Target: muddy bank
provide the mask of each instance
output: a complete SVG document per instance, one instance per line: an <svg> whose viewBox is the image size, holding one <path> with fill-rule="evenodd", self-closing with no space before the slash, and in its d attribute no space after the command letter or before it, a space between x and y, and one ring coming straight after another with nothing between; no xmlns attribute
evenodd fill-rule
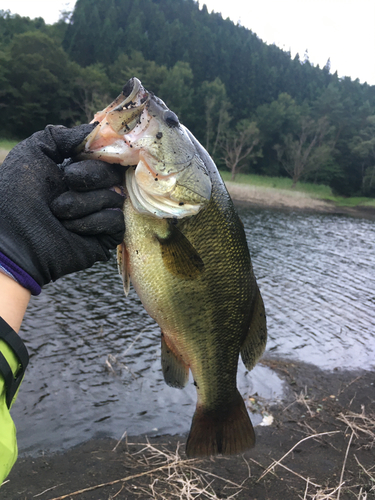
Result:
<svg viewBox="0 0 375 500"><path fill-rule="evenodd" d="M226 182L227 189L235 203L258 207L314 212L349 215L349 216L358 217L375 220L375 207L365 206L353 207L338 207L333 203L326 201L315 199L304 193L298 191L294 192L270 188L238 184L230 182Z"/></svg>
<svg viewBox="0 0 375 500"><path fill-rule="evenodd" d="M257 446L243 456L223 457L201 460L188 460L184 452L185 436L160 436L148 440L145 436L123 438L120 443L113 440L92 440L65 453L41 456L37 458L21 457L0 492L0 498L5 500L58 499L102 500L113 499L226 498L234 497L241 500L266 500L316 498L318 492L325 495L318 498L336 498L341 484L340 499L375 499L375 374L371 372L322 371L310 365L268 358L262 362L276 371L285 380L285 395L281 401L271 405L254 395L247 401L249 408L260 408L264 415L273 418L271 426L256 426Z"/></svg>

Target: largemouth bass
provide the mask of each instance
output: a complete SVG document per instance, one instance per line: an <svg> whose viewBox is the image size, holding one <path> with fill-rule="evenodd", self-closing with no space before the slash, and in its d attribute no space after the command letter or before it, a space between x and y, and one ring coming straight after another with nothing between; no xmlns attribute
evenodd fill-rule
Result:
<svg viewBox="0 0 375 500"><path fill-rule="evenodd" d="M206 151L161 100L145 90L137 79L132 79L124 88L123 93L107 108L95 116L99 124L82 146L81 157L99 158L109 162L132 166L127 170L125 187L127 195L124 206L126 229L124 243L117 254L126 294L129 286L129 277L146 310L161 327L161 362L165 381L171 386L181 388L186 385L191 370L197 392L197 404L186 446L188 457L241 453L255 445L255 434L243 400L235 385L240 352L246 369L252 369L264 350L267 336L265 310L253 271L243 226L214 163Z"/></svg>

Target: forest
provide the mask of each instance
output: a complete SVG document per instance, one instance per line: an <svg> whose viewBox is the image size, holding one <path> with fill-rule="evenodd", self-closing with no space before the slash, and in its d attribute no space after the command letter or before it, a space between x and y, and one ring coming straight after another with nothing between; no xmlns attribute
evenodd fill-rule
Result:
<svg viewBox="0 0 375 500"><path fill-rule="evenodd" d="M229 169L234 177L238 171L270 176L289 176L294 186L300 180L329 185L335 193L345 196L375 196L375 87L331 73L329 59L323 68L311 64L307 54L295 57L273 45L267 45L252 31L202 7L194 0L78 0L73 12L64 12L57 23L47 26L42 18L32 20L0 10L0 137L22 139L50 123L71 126L90 121L96 111L103 108L117 96L128 79L136 75L146 88L162 98L196 136L213 157L220 168Z"/></svg>

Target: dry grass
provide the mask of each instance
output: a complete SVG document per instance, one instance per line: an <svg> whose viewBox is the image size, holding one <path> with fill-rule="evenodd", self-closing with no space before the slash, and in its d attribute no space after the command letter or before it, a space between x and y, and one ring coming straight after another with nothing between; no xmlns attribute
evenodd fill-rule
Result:
<svg viewBox="0 0 375 500"><path fill-rule="evenodd" d="M337 415L336 420L338 430L325 432L315 432L311 426L304 426L307 435L294 444L291 448L278 459L273 459L269 465L265 466L253 459L248 460L256 465L253 469L263 469L263 473L252 474L249 463L242 456L243 479L237 483L213 473L209 469L216 471L221 464L216 460L231 460L224 457L210 461L199 459L181 459L179 444L173 453L164 445L154 445L149 442L143 443L129 443L125 434L111 451L115 452L119 444L124 440L127 452L120 454L126 468L134 472L119 479L68 493L49 500L59 500L72 499L96 490L111 487L112 495L106 489L100 498L111 500L115 498L131 498L163 500L189 500L206 499L213 500L242 498L251 499L253 490L257 485L262 485L266 479L275 485L293 481L293 494L290 498L304 500L369 500L375 498L375 465L366 468L357 457L358 452L371 450L375 443L375 414L367 414L363 405L361 413L349 411ZM333 475L327 480L312 477L312 473L303 475L295 471L288 461L296 450L303 448L308 441L312 440L329 443L338 437L343 444L341 448L342 460L337 477ZM315 414L317 402L309 399L306 390L296 396L296 403L304 406L309 414ZM40 496L60 485L56 486L34 496Z"/></svg>
<svg viewBox="0 0 375 500"><path fill-rule="evenodd" d="M218 476L206 470L202 470L199 466L201 459L181 459L179 449L178 445L176 451L172 453L164 447L159 448L148 442L143 444L135 443L127 443L127 446L141 447L137 452L127 454L126 458L128 467L130 466L136 470L143 469L143 471L123 478L75 491L62 496L56 497L50 500L59 500L70 499L89 492L110 486L119 485L120 489L115 495L111 495L107 500L112 500L124 490L142 499L147 498L158 500L170 500L174 499L187 500L218 500L223 497L218 497L212 486L213 480L218 480L224 484L222 490L226 490L226 499L233 499L245 488L244 484L250 476L250 468L248 477L243 480L241 484L237 484L227 479Z"/></svg>
<svg viewBox="0 0 375 500"><path fill-rule="evenodd" d="M366 415L364 405L361 406L362 413L360 414L352 412L347 412L346 414L340 413L338 419L345 423L351 430L358 439L361 434L366 436L370 441L365 445L371 449L375 444L375 420L374 416L369 415L369 416Z"/></svg>
<svg viewBox="0 0 375 500"><path fill-rule="evenodd" d="M275 471L276 467L281 467L288 472L297 476L304 481L305 487L303 495L297 495L302 500L340 500L342 494L351 494L351 498L359 500L370 500L370 498L375 498L375 465L367 470L361 463L353 451L353 456L358 466L358 475L364 477L366 483L370 483L370 488L363 485L346 485L345 478L346 467L349 455L352 445L364 435L366 438L366 445L360 445L371 449L375 443L375 415L366 415L364 407L362 405L362 413L346 412L348 413L340 413L336 419L346 424L347 428L343 431L336 431L320 433L314 433L302 439L297 443L285 454L278 460L274 460L263 473L257 481L261 480L269 473ZM338 484L331 486L317 484L310 479L303 477L281 463L296 448L302 443L310 439L316 439L322 436L332 435L332 434L342 433L348 440L342 465L341 472ZM305 405L310 413L312 413L310 407L306 402L306 392L296 396L296 402ZM359 493L354 492L359 489Z"/></svg>

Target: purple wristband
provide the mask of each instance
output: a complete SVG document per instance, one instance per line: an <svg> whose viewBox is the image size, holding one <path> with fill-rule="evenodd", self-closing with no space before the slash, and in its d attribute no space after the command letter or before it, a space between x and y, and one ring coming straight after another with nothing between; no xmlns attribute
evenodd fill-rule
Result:
<svg viewBox="0 0 375 500"><path fill-rule="evenodd" d="M11 277L22 286L30 291L32 295L39 295L41 292L41 287L31 276L18 266L6 256L0 252L0 267L5 273Z"/></svg>

